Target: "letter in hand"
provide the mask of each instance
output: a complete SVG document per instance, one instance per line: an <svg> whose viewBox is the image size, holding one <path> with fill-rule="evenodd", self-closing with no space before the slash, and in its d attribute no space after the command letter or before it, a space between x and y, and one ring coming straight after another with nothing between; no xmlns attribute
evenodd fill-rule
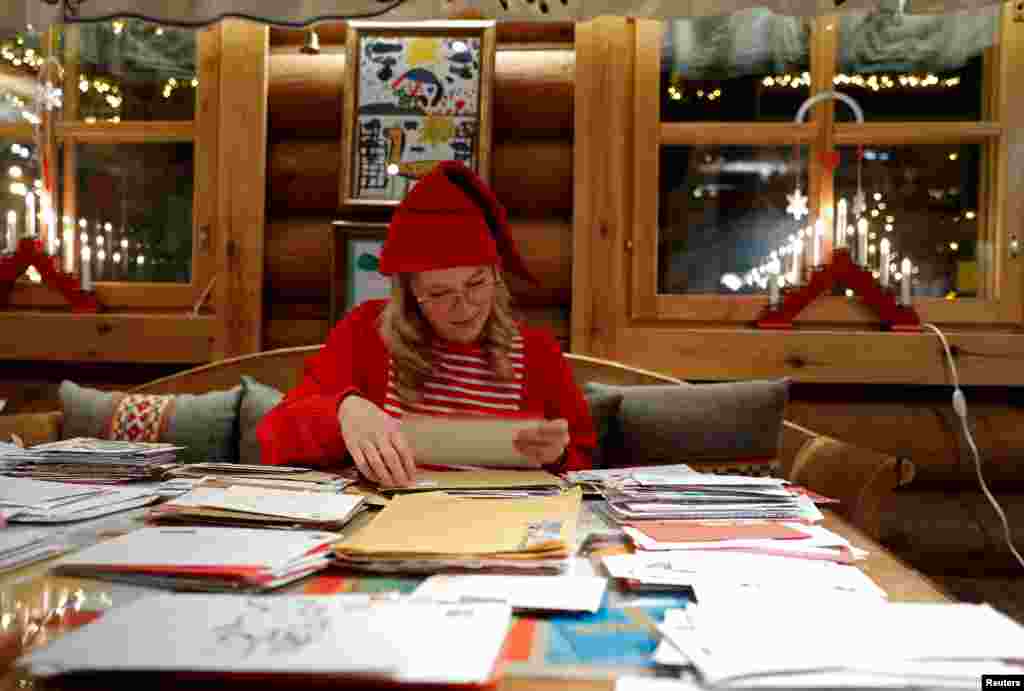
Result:
<svg viewBox="0 0 1024 691"><path fill-rule="evenodd" d="M517 435L514 442L516 450L529 458L531 466L540 467L557 463L563 454L570 441L568 422L564 419L543 421L535 427L522 430Z"/></svg>
<svg viewBox="0 0 1024 691"><path fill-rule="evenodd" d="M353 395L345 398L337 411L343 438L357 469L365 478L382 486L409 486L415 483L416 467L413 452L399 428L399 423L371 401Z"/></svg>

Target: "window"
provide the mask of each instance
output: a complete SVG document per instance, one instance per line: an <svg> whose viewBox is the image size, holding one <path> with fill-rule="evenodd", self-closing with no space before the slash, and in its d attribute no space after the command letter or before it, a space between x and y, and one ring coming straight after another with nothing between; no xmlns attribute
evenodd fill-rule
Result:
<svg viewBox="0 0 1024 691"><path fill-rule="evenodd" d="M52 145L58 173L54 188L56 243L77 272L89 260L98 298L109 308L160 310L193 306L213 278L214 258L209 236L215 210L213 177L216 164L216 110L207 106L217 95L216 32L161 26L133 19L67 26L47 34L38 50L58 56L63 72L63 112L53 128ZM20 286L10 302L21 307L60 304L61 297L40 286ZM39 60L31 77L32 86L45 63ZM0 118L9 118L0 107Z"/></svg>
<svg viewBox="0 0 1024 691"><path fill-rule="evenodd" d="M631 316L699 322L753 322L766 304L767 271L776 259L786 279L795 241L813 218L832 225L839 200L851 207L859 178L868 202L869 238L865 263L880 276L882 252L887 251L890 278L901 270L903 257L911 261L915 307L924 321L998 324L1019 322L1021 298L1016 275L1001 268L1011 239L1005 229L1007 135L1016 119L1004 94L1013 58L998 42L1004 21L1000 6L954 15L902 15L885 10L804 20L754 9L727 16L636 23L635 122L637 132L658 131L658 137L638 138L635 154ZM841 289L812 308L814 322L870 322L874 319ZM826 100L810 108L802 124L793 119L806 97L832 88L855 99L865 113L862 125L842 101ZM787 212L788 196L797 185L809 198L810 216L798 220ZM813 246L803 238L800 251L810 254Z"/></svg>

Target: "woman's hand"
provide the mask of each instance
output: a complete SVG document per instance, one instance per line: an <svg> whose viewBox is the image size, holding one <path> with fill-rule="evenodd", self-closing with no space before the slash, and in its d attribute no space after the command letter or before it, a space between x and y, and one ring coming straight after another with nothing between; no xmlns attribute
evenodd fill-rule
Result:
<svg viewBox="0 0 1024 691"><path fill-rule="evenodd" d="M345 398L339 407L338 416L343 438L358 470L364 477L383 486L407 486L413 484L416 471L413 453L399 427L399 423L372 402L358 396L353 395Z"/></svg>
<svg viewBox="0 0 1024 691"><path fill-rule="evenodd" d="M540 467L557 463L560 459L569 443L570 439L568 423L565 419L542 421L538 426L522 430L517 434L514 443L517 450L529 458L533 466Z"/></svg>

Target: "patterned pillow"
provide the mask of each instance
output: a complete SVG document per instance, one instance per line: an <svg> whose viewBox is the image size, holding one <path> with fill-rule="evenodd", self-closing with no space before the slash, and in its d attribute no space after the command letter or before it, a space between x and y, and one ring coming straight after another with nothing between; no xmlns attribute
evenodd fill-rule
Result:
<svg viewBox="0 0 1024 691"><path fill-rule="evenodd" d="M200 395L182 394L176 395L135 394L120 392L109 392L80 386L70 381L61 382L60 393L64 415L62 438L83 437L138 441L160 441L178 444L187 447L177 456L181 462L237 462L236 429L242 390L241 386L225 391L216 391Z"/></svg>

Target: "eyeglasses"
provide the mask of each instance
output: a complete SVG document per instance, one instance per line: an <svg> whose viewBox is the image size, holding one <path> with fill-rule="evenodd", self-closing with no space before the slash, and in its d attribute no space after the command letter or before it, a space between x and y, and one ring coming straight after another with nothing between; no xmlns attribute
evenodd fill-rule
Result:
<svg viewBox="0 0 1024 691"><path fill-rule="evenodd" d="M417 302L421 305L432 305L439 309L450 311L454 309L460 296L467 302L476 305L483 303L489 297L489 290L496 284L496 279L492 276L487 276L467 284L463 290L452 290L437 294L422 297L416 296Z"/></svg>

